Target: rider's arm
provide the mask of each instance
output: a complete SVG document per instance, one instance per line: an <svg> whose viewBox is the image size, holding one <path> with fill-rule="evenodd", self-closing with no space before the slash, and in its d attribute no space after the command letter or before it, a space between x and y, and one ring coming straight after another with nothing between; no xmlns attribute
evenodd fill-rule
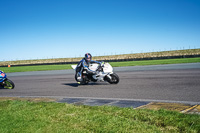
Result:
<svg viewBox="0 0 200 133"><path fill-rule="evenodd" d="M85 61L84 59L82 63L83 68L87 71L87 73L93 74L97 72L90 69L89 68L86 62Z"/></svg>
<svg viewBox="0 0 200 133"><path fill-rule="evenodd" d="M100 61L102 62L91 60L91 63L96 63L100 65L98 66L104 66L105 62L104 64L104 61Z"/></svg>
<svg viewBox="0 0 200 133"><path fill-rule="evenodd" d="M91 60L91 63L95 63L100 64L102 63L98 61Z"/></svg>

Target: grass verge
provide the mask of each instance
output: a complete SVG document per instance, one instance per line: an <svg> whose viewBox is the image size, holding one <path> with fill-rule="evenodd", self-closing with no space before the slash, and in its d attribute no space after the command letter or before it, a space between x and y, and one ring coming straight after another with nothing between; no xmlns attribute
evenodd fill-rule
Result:
<svg viewBox="0 0 200 133"><path fill-rule="evenodd" d="M189 58L173 59L167 59L157 60L153 60L137 61L133 61L117 62L111 62L110 64L114 67L130 66L137 66L152 65L156 65L169 64L173 64L188 63L195 63L200 62L200 58L199 57L197 58Z"/></svg>
<svg viewBox="0 0 200 133"><path fill-rule="evenodd" d="M200 130L200 115L188 114L184 114L172 111L162 110L157 111L153 110L141 109L135 110L131 108L123 108L108 106L77 106L69 104L62 103L48 102L40 102L16 101L0 101L0 115L1 113L0 122L0 132L4 133L13 132L39 132L50 132L48 133L57 132L141 132L185 132L198 133Z"/></svg>
<svg viewBox="0 0 200 133"><path fill-rule="evenodd" d="M24 66L8 67L1 67L0 69L5 72L7 73L16 72L20 72L35 71L46 71L55 70L59 70L72 69L71 66L71 64L66 64L68 65L46 65L30 66Z"/></svg>
<svg viewBox="0 0 200 133"><path fill-rule="evenodd" d="M169 59L155 60L137 61L133 61L115 62L110 62L110 64L114 67L131 66L135 66L152 65L169 64L186 63L193 63L200 62L200 58L199 57L197 58L189 58L173 59ZM59 70L72 69L71 66L71 64L66 64L68 65L47 65L31 66L27 66L9 67L1 67L0 69L7 73L16 72L36 71L42 71L55 70Z"/></svg>

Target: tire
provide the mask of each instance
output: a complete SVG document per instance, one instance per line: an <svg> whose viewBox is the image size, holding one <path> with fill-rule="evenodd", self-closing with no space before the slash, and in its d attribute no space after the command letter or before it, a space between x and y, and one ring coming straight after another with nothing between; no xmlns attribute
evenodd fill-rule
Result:
<svg viewBox="0 0 200 133"><path fill-rule="evenodd" d="M0 82L0 89L3 89L4 87Z"/></svg>
<svg viewBox="0 0 200 133"><path fill-rule="evenodd" d="M112 79L110 80L106 80L111 84L118 84L119 82L119 76L115 73L111 74L110 75Z"/></svg>
<svg viewBox="0 0 200 133"><path fill-rule="evenodd" d="M83 81L79 84L84 85L86 85L90 82L86 81Z"/></svg>
<svg viewBox="0 0 200 133"><path fill-rule="evenodd" d="M78 83L77 76L77 72L75 75L75 79Z"/></svg>
<svg viewBox="0 0 200 133"><path fill-rule="evenodd" d="M86 85L90 82L87 81L86 82L84 78L82 82L81 80L81 82L77 80L77 72L75 75L75 80L79 83L81 84L79 85Z"/></svg>
<svg viewBox="0 0 200 133"><path fill-rule="evenodd" d="M2 86L6 89L14 89L15 85L14 84L11 80L8 79L4 81L6 83Z"/></svg>

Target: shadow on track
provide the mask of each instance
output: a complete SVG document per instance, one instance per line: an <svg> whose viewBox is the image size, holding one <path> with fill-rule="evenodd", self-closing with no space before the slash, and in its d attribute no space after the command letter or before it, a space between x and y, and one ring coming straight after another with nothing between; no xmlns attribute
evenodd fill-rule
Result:
<svg viewBox="0 0 200 133"><path fill-rule="evenodd" d="M74 87L78 87L80 85L77 83L65 83L61 84L64 85Z"/></svg>
<svg viewBox="0 0 200 133"><path fill-rule="evenodd" d="M107 83L102 83L96 82L98 83L89 83L86 85L81 85L77 83L65 83L61 84L64 85L74 87L83 86L87 86L100 85L111 85Z"/></svg>

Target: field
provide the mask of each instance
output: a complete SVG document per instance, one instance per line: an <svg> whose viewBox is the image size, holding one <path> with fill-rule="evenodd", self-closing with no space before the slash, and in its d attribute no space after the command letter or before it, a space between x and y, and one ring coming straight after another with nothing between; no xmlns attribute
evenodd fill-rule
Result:
<svg viewBox="0 0 200 133"><path fill-rule="evenodd" d="M115 62L110 62L110 63L113 67L128 66L134 66L151 65L168 64L185 63L193 63L200 62L200 57L196 57L198 58L188 58L172 59L154 60L133 61ZM67 64L63 65L46 65L28 66L24 66L6 67L1 67L0 69L7 73L16 72L36 71L40 71L55 70L59 70L72 69L71 66L71 64Z"/></svg>
<svg viewBox="0 0 200 133"><path fill-rule="evenodd" d="M171 57L184 56L182 57L190 55L191 56L195 56L200 55L200 49L189 49L187 50L181 50L169 51L155 52L145 53L127 54L119 55L101 56L94 56L93 59L96 60L102 61L102 60L106 61L107 60L118 60L137 59L149 58L164 57L173 58ZM69 62L76 62L80 61L83 57L78 57L80 58L65 58L47 59L42 59L30 60L26 60L8 61L4 61L0 62L0 66L16 65L33 64L37 64L54 63L61 63L65 64Z"/></svg>
<svg viewBox="0 0 200 133"><path fill-rule="evenodd" d="M61 132L79 132L83 133L88 132L135 132L141 133L148 132L175 132L200 133L200 115L190 114L185 114L177 112L164 110L153 110L141 109L123 108L107 106L77 106L69 104L62 103L48 102L39 102L21 101L0 101L0 115L1 113L0 122L0 133L21 132L19 133L28 132L36 133L50 132L48 133Z"/></svg>

